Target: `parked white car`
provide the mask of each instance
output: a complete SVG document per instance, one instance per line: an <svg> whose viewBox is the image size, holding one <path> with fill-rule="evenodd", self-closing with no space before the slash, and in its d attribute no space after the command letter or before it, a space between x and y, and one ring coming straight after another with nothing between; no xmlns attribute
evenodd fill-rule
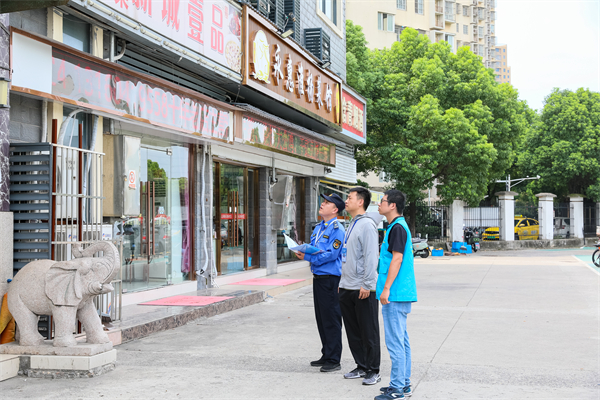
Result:
<svg viewBox="0 0 600 400"><path fill-rule="evenodd" d="M554 238L570 238L570 232L571 228L570 223L570 218L560 217L554 217Z"/></svg>

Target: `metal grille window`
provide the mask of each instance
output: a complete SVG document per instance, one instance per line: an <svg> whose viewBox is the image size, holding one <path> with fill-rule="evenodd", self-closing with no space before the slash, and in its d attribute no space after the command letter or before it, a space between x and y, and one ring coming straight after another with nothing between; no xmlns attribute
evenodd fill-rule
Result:
<svg viewBox="0 0 600 400"><path fill-rule="evenodd" d="M330 59L330 39L328 35L324 32L322 28L313 28L309 29L304 29L304 44L307 50L315 56L322 62L329 61Z"/></svg>
<svg viewBox="0 0 600 400"><path fill-rule="evenodd" d="M406 1L407 0L397 0L396 3L397 9L404 10L405 12L407 8Z"/></svg>
<svg viewBox="0 0 600 400"><path fill-rule="evenodd" d="M415 0L415 13L423 15L424 13L424 1L422 0Z"/></svg>

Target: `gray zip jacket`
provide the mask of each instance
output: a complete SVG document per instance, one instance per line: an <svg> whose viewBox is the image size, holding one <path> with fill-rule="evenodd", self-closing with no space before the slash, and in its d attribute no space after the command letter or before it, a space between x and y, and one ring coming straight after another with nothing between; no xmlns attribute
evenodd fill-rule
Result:
<svg viewBox="0 0 600 400"><path fill-rule="evenodd" d="M339 287L348 290L358 290L361 288L368 290L375 290L378 276L377 269L379 258L379 244L377 226L383 217L376 212L359 215L350 223L346 230L345 244L346 252L346 262L342 264L342 272Z"/></svg>

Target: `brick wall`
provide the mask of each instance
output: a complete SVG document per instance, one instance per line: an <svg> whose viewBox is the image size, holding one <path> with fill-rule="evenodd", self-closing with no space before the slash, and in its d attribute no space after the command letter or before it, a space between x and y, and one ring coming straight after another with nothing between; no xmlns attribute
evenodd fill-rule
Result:
<svg viewBox="0 0 600 400"><path fill-rule="evenodd" d="M41 141L42 129L42 101L11 93L10 96L10 119L9 138L10 142L23 142L32 143Z"/></svg>
<svg viewBox="0 0 600 400"><path fill-rule="evenodd" d="M342 0L341 11L341 21L339 26L343 33L343 39L329 27L329 26L317 13L316 9L318 0L301 0L301 18L300 22L302 31L302 41L304 29L311 28L323 28L330 37L331 49L331 63L330 70L340 75L345 82L346 80L346 48L345 25L346 16L345 11L345 0Z"/></svg>
<svg viewBox="0 0 600 400"><path fill-rule="evenodd" d="M24 30L33 33L45 36L47 35L47 11L46 7L41 9L37 9L12 13L10 13L10 26Z"/></svg>

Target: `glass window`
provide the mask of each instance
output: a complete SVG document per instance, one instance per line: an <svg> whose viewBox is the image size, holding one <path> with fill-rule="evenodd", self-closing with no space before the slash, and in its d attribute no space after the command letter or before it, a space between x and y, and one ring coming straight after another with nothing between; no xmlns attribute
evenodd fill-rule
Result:
<svg viewBox="0 0 600 400"><path fill-rule="evenodd" d="M424 0L415 0L415 13L420 14L424 14L424 5L423 7Z"/></svg>
<svg viewBox="0 0 600 400"><path fill-rule="evenodd" d="M321 10L336 26L337 24L337 0L320 0L321 2Z"/></svg>
<svg viewBox="0 0 600 400"><path fill-rule="evenodd" d="M460 24L457 23L456 26L456 32L458 33L459 32L459 28Z"/></svg>
<svg viewBox="0 0 600 400"><path fill-rule="evenodd" d="M63 18L63 40L64 44L68 45L78 50L90 53L90 35L91 27L88 23L66 13Z"/></svg>
<svg viewBox="0 0 600 400"><path fill-rule="evenodd" d="M468 34L468 25L463 25L463 34Z"/></svg>
<svg viewBox="0 0 600 400"><path fill-rule="evenodd" d="M381 30L385 30L390 32L394 32L395 30L394 19L394 15L390 14L382 13L378 13L378 29Z"/></svg>
<svg viewBox="0 0 600 400"><path fill-rule="evenodd" d="M383 23L384 18L384 14L382 13L378 13L378 30L383 30L384 22Z"/></svg>
<svg viewBox="0 0 600 400"><path fill-rule="evenodd" d="M398 0L396 1L397 9L403 10L406 10L406 0Z"/></svg>
<svg viewBox="0 0 600 400"><path fill-rule="evenodd" d="M82 146L83 149L88 149L90 124L89 123L89 115L83 112L81 112L70 118L67 124L63 138L60 144L71 147L79 148L79 125L83 125L82 134L83 141ZM66 118L73 110L69 109L65 107L63 110L63 122Z"/></svg>
<svg viewBox="0 0 600 400"><path fill-rule="evenodd" d="M390 32L394 32L394 15L387 14L387 30Z"/></svg>

